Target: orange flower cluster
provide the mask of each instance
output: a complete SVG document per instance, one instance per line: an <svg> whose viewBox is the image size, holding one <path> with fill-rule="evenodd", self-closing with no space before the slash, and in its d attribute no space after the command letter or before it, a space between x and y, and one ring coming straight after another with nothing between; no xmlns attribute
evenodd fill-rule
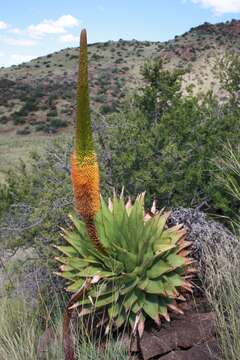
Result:
<svg viewBox="0 0 240 360"><path fill-rule="evenodd" d="M99 169L95 153L85 157L83 162L79 162L76 152L73 152L71 159L71 175L74 193L75 206L77 210L81 215L85 219L92 217L96 214L100 207L99 188Z"/></svg>

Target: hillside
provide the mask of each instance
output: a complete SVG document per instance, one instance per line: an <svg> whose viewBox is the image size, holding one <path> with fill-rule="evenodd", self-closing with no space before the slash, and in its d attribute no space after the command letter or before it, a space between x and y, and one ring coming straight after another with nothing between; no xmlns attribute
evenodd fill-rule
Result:
<svg viewBox="0 0 240 360"><path fill-rule="evenodd" d="M18 163L19 158L28 161L30 153L35 150L39 151L52 141L52 137L58 137L63 135L69 138L75 117L75 98L79 48L67 48L55 53L35 59L27 63L0 69L0 181L4 180L6 171ZM141 81L140 68L147 59L163 58L166 68L184 68L188 70L183 79L183 86L185 90L190 89L195 93L212 89L222 100L226 95L220 89L218 80L214 74L213 69L216 57L224 54L226 50L240 52L240 21L234 20L230 22L213 25L206 23L190 30L184 34L164 43L147 41L141 42L136 40L128 41L120 40L116 42L111 41L89 45L89 67L91 106L97 115L106 114L117 109L121 101L130 89L140 85Z"/></svg>
<svg viewBox="0 0 240 360"><path fill-rule="evenodd" d="M213 67L216 56L223 54L227 50L240 51L240 21L233 20L230 22L213 25L206 23L190 30L184 34L164 43L147 41L141 42L136 40L128 41L120 40L116 42L110 41L103 43L97 43L89 45L89 62L90 90L92 107L104 114L108 113L117 109L121 100L130 89L141 83L140 67L148 59L164 58L166 68L187 68L188 72L184 76L183 85L185 89L191 87L194 93L211 89L220 97L225 97L219 87L218 80L214 77ZM73 123L74 115L75 92L78 62L78 48L67 48L49 55L35 59L27 63L0 69L0 134L10 133L15 134L50 134L55 133Z"/></svg>

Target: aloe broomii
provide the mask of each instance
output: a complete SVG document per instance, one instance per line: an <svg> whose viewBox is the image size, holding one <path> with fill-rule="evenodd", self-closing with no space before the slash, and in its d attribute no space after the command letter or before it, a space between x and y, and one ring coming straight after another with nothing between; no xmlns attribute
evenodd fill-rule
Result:
<svg viewBox="0 0 240 360"><path fill-rule="evenodd" d="M73 231L63 230L63 235L69 246L58 246L58 250L65 255L56 259L62 263L59 275L67 279L70 284L66 290L74 293L65 311L63 335L65 360L75 360L74 347L70 331L70 322L73 309L78 308L79 316L93 313L98 308L105 307L109 321L106 332L113 323L115 327L120 327L125 323L130 323L133 335L142 336L144 329L145 319L151 317L159 327L162 318L169 321L168 311L183 313L178 306L178 301L186 301L180 292L191 291L193 286L190 281L196 269L189 266L195 261L188 256L192 253L191 242L185 240L186 236L186 231L181 224L169 229L166 223L169 213L163 214L157 210L154 202L150 212L145 212L144 203L144 194L139 194L133 205L130 199L125 205L123 195L118 198L115 193L113 200L109 202L109 206L100 198L99 181L99 170L95 151L91 126L89 103L87 53L87 42L86 31L82 30L80 44L80 63L77 94L77 116L75 145L71 160L71 173L76 211L81 215L81 219L71 216L72 221L75 227ZM88 296L82 297L86 291Z"/></svg>

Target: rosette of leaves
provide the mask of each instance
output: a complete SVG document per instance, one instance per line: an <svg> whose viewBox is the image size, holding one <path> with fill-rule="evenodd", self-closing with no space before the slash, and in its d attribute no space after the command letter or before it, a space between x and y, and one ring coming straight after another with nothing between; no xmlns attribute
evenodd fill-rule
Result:
<svg viewBox="0 0 240 360"><path fill-rule="evenodd" d="M133 205L129 199L125 205L123 197L114 195L113 200L107 205L101 197L101 207L94 220L102 251L95 247L89 236L85 223L74 215L71 219L74 225L74 230L64 231L63 235L69 245L63 246L58 246L58 250L64 254L56 259L62 263L59 274L68 281L67 291L76 293L85 288L84 295L71 308L79 308L79 315L91 314L104 307L108 315L108 329L113 325L117 327L129 323L134 333L138 332L141 337L143 331L146 318L150 317L160 326L161 317L170 321L169 310L182 313L178 305L178 300L184 300L181 292L191 291L193 286L189 280L196 269L190 265L195 261L189 258L191 242L185 240L186 232L181 225L168 228L166 224L169 213L157 212L154 203L150 213L146 214L144 210L144 193L137 197Z"/></svg>

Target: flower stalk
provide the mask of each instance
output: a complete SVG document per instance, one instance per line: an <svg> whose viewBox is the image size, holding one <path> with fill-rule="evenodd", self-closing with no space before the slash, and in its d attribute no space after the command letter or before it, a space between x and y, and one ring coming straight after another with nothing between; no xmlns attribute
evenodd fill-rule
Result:
<svg viewBox="0 0 240 360"><path fill-rule="evenodd" d="M94 217L100 208L99 172L97 157L94 148L94 144L91 124L89 100L88 77L87 35L86 30L82 29L80 36L80 52L79 69L77 85L77 112L75 140L74 150L71 159L71 177L73 188L75 208L82 218L86 225L87 232L89 237L92 241L97 250L102 250L98 237L94 221ZM70 325L73 311L72 306L81 296L84 286L80 291L76 292L71 298L65 310L63 322L63 344L65 360L76 360L74 352L74 343L72 337Z"/></svg>

